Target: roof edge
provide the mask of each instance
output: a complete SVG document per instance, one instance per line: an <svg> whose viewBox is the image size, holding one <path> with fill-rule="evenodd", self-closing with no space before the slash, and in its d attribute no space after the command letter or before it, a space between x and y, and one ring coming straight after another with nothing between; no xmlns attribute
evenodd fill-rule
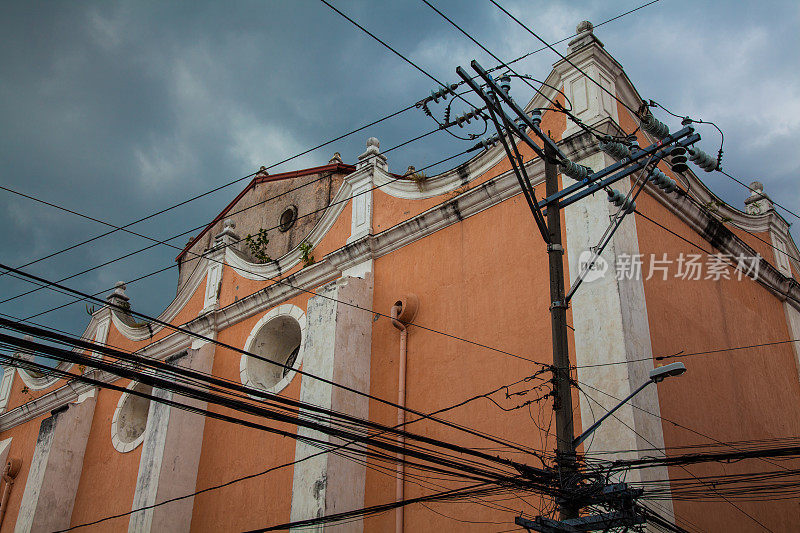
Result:
<svg viewBox="0 0 800 533"><path fill-rule="evenodd" d="M177 262L218 222L223 219L228 212L238 203L247 192L258 184L295 178L330 171L331 174L338 173L351 173L355 171L355 166L343 163L333 163L330 164L293 171L270 175L256 175L242 191L209 223L197 236L190 240L176 257L175 260Z"/></svg>

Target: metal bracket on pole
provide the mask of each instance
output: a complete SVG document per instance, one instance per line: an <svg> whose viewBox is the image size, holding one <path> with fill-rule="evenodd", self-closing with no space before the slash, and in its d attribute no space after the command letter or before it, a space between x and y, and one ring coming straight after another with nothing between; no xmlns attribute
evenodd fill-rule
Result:
<svg viewBox="0 0 800 533"><path fill-rule="evenodd" d="M538 145L523 131L511 119L499 105L485 97L483 92L480 87L476 84L465 70L459 66L456 70L457 73L473 91L482 96L490 108L494 109L496 113L502 117L511 124L510 133L514 133L534 151L538 156L544 160L548 159L545 155L544 150ZM558 163L557 160L552 162Z"/></svg>
<svg viewBox="0 0 800 533"><path fill-rule="evenodd" d="M582 180L562 189L556 193L548 196L539 202L539 206L543 208L558 202L559 207L564 207L596 191L603 186L593 188L588 194L574 195L570 198L568 203L560 202L561 199L587 186L594 187L600 180L607 185L640 169L644 165L634 165L630 168L624 168L633 163L641 164L641 160L647 158L673 142L682 141L677 144L684 146L693 144L700 140L700 136L695 134L693 128L688 126L649 146L638 151L630 158L625 158L593 174ZM607 180L603 179L621 170L623 173L613 176ZM666 156L666 151L662 154L655 157L656 160Z"/></svg>
<svg viewBox="0 0 800 533"><path fill-rule="evenodd" d="M614 511L605 513L600 513L577 518L558 521L540 516L533 521L520 517L515 517L515 524L540 533L576 533L602 530L606 531L622 527L631 527L645 522L645 518L640 514L633 511Z"/></svg>
<svg viewBox="0 0 800 533"><path fill-rule="evenodd" d="M476 92L484 101L491 118L496 128L498 137L502 144L516 176L524 196L528 204L538 228L545 242L550 243L549 233L541 210L535 196L535 192L525 169L523 160L513 140L510 147L502 128L497 118L496 112L499 107L499 103L494 101L477 86L473 88ZM508 120L504 113L501 116L505 124L506 131L510 131L513 126ZM461 70L460 75L464 71L460 67L456 70ZM510 148L513 147L514 155ZM502 113L502 109L498 110Z"/></svg>
<svg viewBox="0 0 800 533"><path fill-rule="evenodd" d="M470 65L490 87L520 118L529 128L533 130L542 141L552 149L553 153L557 154L558 158L554 158L551 162L558 163L562 160L568 159L560 150L554 141L544 134L540 129L516 102L497 85L489 73L474 59Z"/></svg>

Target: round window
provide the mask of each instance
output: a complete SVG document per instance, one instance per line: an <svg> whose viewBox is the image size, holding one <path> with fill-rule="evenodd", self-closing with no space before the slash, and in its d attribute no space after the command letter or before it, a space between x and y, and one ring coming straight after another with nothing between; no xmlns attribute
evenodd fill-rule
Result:
<svg viewBox="0 0 800 533"><path fill-rule="evenodd" d="M259 357L243 355L241 362L241 381L246 386L277 393L288 384L302 359L303 333L305 317L300 309L286 304L270 312L257 324L247 341L245 350Z"/></svg>
<svg viewBox="0 0 800 533"><path fill-rule="evenodd" d="M279 231L285 232L289 230L295 223L297 219L297 206L291 205L283 211L280 217L279 226Z"/></svg>
<svg viewBox="0 0 800 533"><path fill-rule="evenodd" d="M112 421L112 442L117 450L124 453L133 450L143 441L148 418L151 400L134 394L125 393L120 399ZM144 394L152 394L152 386L139 383L132 383L128 388Z"/></svg>

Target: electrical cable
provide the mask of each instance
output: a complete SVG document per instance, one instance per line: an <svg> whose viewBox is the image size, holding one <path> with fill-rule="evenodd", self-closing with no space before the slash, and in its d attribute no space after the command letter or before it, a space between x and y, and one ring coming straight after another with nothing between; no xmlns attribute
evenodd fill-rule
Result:
<svg viewBox="0 0 800 533"><path fill-rule="evenodd" d="M624 102L618 98L615 94L604 87L598 81L591 77L579 67L548 43L521 21L502 6L495 0L488 0L543 44L558 55L561 59L565 61L582 74L599 88L610 96L615 100L636 115L637 111L633 109Z"/></svg>
<svg viewBox="0 0 800 533"><path fill-rule="evenodd" d="M282 412L262 404L261 406L235 399L222 397L202 389L184 386L162 377L160 372L154 374L123 368L103 360L98 360L69 351L6 335L0 333L0 342L34 350L56 358L64 358L103 370L110 371L126 379L132 379L159 389L171 391L183 396L234 409L238 412L267 418L273 420L303 427L346 440L366 441L367 436L342 427L336 428L323 418L320 422L310 420L293 410ZM525 465L520 469L511 462L474 450L398 429L393 429L365 420L360 422L364 427L380 429L383 433L387 432L407 437L406 445L402 447L393 440L376 440L375 435L367 441L370 445L391 453L397 453L401 449L406 456L432 463L425 466L428 470L446 474L456 474L467 479L477 480L505 479L507 472L497 467L486 468L492 463L509 466L518 471L525 471L531 475L535 472L544 479L546 473ZM301 436L292 432L239 419L237 423L283 436L328 446L328 442L308 436ZM137 395L141 392L107 383L85 376L76 376L67 372L53 369L80 381ZM443 453L422 447L407 445L410 440L435 446L486 461L482 463L471 460L458 459L449 453ZM198 409L198 413L213 418L225 419L221 413L214 413L206 409ZM305 409L321 409L304 402L297 402ZM373 455L368 449L363 449L359 454Z"/></svg>
<svg viewBox="0 0 800 533"><path fill-rule="evenodd" d="M737 505L733 502L721 495L724 500L747 517L767 531L773 532L767 526ZM619 422L627 427L642 440L655 448L657 447L624 421L612 413L611 415ZM576 380L580 386L585 386L608 396L617 401L621 400L606 392L585 383ZM607 412L609 411L600 403L589 395L584 391L586 396ZM695 479L698 479L685 466L677 465ZM632 406L641 410L646 413L649 412L631 403ZM715 487L711 486L712 490L716 491ZM662 417L658 415L654 415L661 419Z"/></svg>
<svg viewBox="0 0 800 533"><path fill-rule="evenodd" d="M136 509L129 513L125 513L121 515L117 515L114 517L108 517L104 519L99 520L92 523L98 523L109 519L127 515L141 510L143 509ZM333 451L336 447L332 448L334 449L328 450L326 449L319 453L329 453ZM74 529L89 524L82 524L80 525L74 526L68 529ZM160 401L160 398L152 397L152 400L156 401ZM147 508L151 508L161 504L166 503L167 502L162 502L159 504L154 505ZM174 501L178 499L182 499L183 497L179 498L175 498L169 501ZM295 461L294 464L303 460L305 459L300 459L299 461ZM225 483L224 487L232 483ZM126 389L121 389L124 391ZM270 469L271 471L275 469ZM309 457L304 458L308 459ZM319 454L314 454L317 455Z"/></svg>
<svg viewBox="0 0 800 533"><path fill-rule="evenodd" d="M245 271L252 274L257 275L266 280L273 281L277 284L279 284L313 295L319 296L345 305L363 310L385 318L392 318L388 315L371 309L365 309L357 305L347 302L341 301L326 295L322 295L312 290L297 287L287 282L285 278L283 279L266 276L250 271ZM546 364L497 348L491 347L482 343L470 340L454 335L418 324L414 324L414 326L424 330L438 334L464 342L499 353L530 362L546 366ZM95 297L107 291L100 291L88 296L82 292L83 297L64 305L47 310L28 317L23 320L34 318L80 301L84 301L87 299L91 299L95 301L100 301ZM365 194L385 185L383 184L371 188L354 194L349 198L339 201L344 203L359 194ZM153 273L137 278L137 280L163 271L174 266L172 264L170 267L166 267ZM206 258L210 261L221 263L220 261L210 258ZM451 156L449 159L465 154L462 152L455 156ZM329 205L316 211L321 211L334 204ZM139 315L149 320L153 317L145 317L145 315ZM393 181L401 179L403 177L396 177ZM45 284L54 283L45 280ZM20 270L17 275L24 275ZM450 201L446 199L443 203ZM165 324L158 321L161 325ZM439 164L441 161L433 164ZM428 165L426 168L434 165ZM308 216L309 214L303 216Z"/></svg>
<svg viewBox="0 0 800 533"><path fill-rule="evenodd" d="M715 354L747 349L757 348L776 345L780 345L789 343L800 342L800 339L787 339L789 340L766 342L757 344L741 346L715 349L695 352L685 353L681 352L671 355L659 356L621 361L616 361L601 363L578 365L572 366L572 368L587 368L608 366L622 364L628 364L633 362L637 362L655 360L662 360Z"/></svg>
<svg viewBox="0 0 800 533"><path fill-rule="evenodd" d="M400 110L385 116L313 147L265 167L267 170L288 162L347 137L372 126L401 114L414 108L416 105L412 104ZM237 178L222 185L178 203L167 207L121 226L121 228L127 228L189 203L254 176L263 170L260 169L245 176ZM47 255L33 261L23 264L18 268L23 268L84 245L111 234L119 230L114 229ZM1 277L5 273L0 273Z"/></svg>
<svg viewBox="0 0 800 533"><path fill-rule="evenodd" d="M380 398L358 390L315 375L305 371L288 367L284 364L265 358L231 345L186 329L128 309L124 309L114 303L107 303L109 306L124 312L126 311L157 324L188 335L193 337L254 358L285 369L320 381L349 392L372 399L378 402L422 417L424 415L416 410L401 406L391 401ZM85 297L103 304L107 304L100 299L49 281L34 275L25 273L12 267L0 264L0 268L10 269L16 274L22 275L26 278L49 284L76 295ZM508 444L490 437L437 418L429 419L444 425L504 445Z"/></svg>
<svg viewBox="0 0 800 533"><path fill-rule="evenodd" d="M28 199L113 228L117 231L123 231L153 242L154 244L136 250L60 279L57 281L62 282L98 269L113 263L151 249L160 244L170 247L183 253L185 248L168 243L170 241L208 227L209 223L194 227L180 233L164 239L159 239L126 229L127 225L119 227L106 221L28 195L5 187L0 186L2 190L19 195ZM335 172L331 172L308 182L246 207L232 213L228 213L229 217L259 206L310 185L331 177ZM435 133L440 130L433 130L387 149L383 153L385 154ZM355 194L350 197L297 217L298 220L324 211L329 207L349 200L356 196ZM36 289L0 300L0 305L40 290ZM442 163L443 160L421 169L423 170ZM396 177L395 179L378 187L385 186L401 178ZM278 229L280 224L265 230L267 231ZM247 239L243 238L231 244L237 244ZM202 257L202 254L194 253L195 257ZM465 155L465 151L454 156ZM0 273L1 276L8 273Z"/></svg>
<svg viewBox="0 0 800 533"><path fill-rule="evenodd" d="M524 382L528 382L534 379L543 379L538 376L548 370L544 367L532 375L509 384L501 386L488 392L474 396L454 405L438 410L433 414L439 414L460 407L478 399L490 397L500 391ZM30 324L42 330L54 332L62 335L48 335L46 339L55 340L80 348L92 348L86 344L87 340L74 334L51 327L47 327L36 323ZM138 358L137 352L125 352L122 348L106 343L98 344L114 351L106 352L112 357L117 351L138 359L132 364L142 366L153 366L161 363L151 358ZM206 378L226 382L235 387L240 387L240 383L229 379L215 376L211 374L193 370L197 374L201 374ZM0 312L0 315L9 319L8 324L15 323L11 328L30 333L40 333L40 331L20 329L13 327L22 321L17 317ZM246 388L246 393L250 395L254 394L263 397L272 397L273 395L264 393L258 389ZM423 417L405 421L401 426L407 425L424 419ZM514 453L530 453L535 451L531 448L528 452L517 451ZM506 446L503 451L510 451ZM506 398L511 397L506 392ZM96 340L92 344L97 345ZM516 395L521 393L512 393Z"/></svg>
<svg viewBox="0 0 800 533"><path fill-rule="evenodd" d="M94 525L110 520L127 516L134 513L151 509L171 503L223 488L231 485L257 477L288 467L324 454L329 450L322 450L322 451L311 454L303 458L269 468L262 471L237 478L187 494L175 497L142 507L126 512L102 518L94 521L73 526L63 531L67 531L82 527ZM429 416L447 411L466 404L471 400L467 400L458 404L446 407L436 411L429 413ZM425 418L417 418L417 419L405 422L395 427L412 423ZM341 448L349 445L350 443L336 445L336 448ZM483 395L472 398L475 399Z"/></svg>
<svg viewBox="0 0 800 533"><path fill-rule="evenodd" d="M84 348L90 346L96 351L103 353L110 353L118 357L133 357L140 365L147 361L140 356L114 351L109 348L85 341L77 341L65 338L65 336L46 332L38 328L23 325L0 318L0 325L20 331L38 335L44 335L55 340L67 341ZM213 341L209 339L209 341L221 346L272 364L311 378L320 380L331 385L356 394L366 397L419 416L423 414L371 395L314 375L305 371L291 368L284 364L251 353L217 341ZM431 420L455 429L478 436L505 446L507 443L473 430L436 418L428 418ZM187 331L186 329L174 327L171 328L196 337L206 339L201 335ZM276 395L273 399L281 398L284 402L289 400ZM89 366L95 366L90 362Z"/></svg>
<svg viewBox="0 0 800 533"><path fill-rule="evenodd" d="M752 193L763 194L763 192L752 188L728 173L722 170L720 164L724 141L724 133L714 122L701 120L697 119L693 119L687 116L683 117L674 113L659 103L652 100L650 100L650 106L654 106L659 107L672 116L696 123L705 124L709 124L716 128L721 137L721 142L718 154L718 165L715 171L719 172L748 190ZM800 215L775 201L770 198L769 200L774 204L795 217L800 219Z"/></svg>
<svg viewBox="0 0 800 533"><path fill-rule="evenodd" d="M125 391L125 389L120 388L120 390ZM44 348L42 347L44 346L39 346L40 349ZM157 402L158 400L158 398L152 398L155 399ZM4 339L4 340L8 340L5 336ZM25 364L29 364L31 363L27 363ZM153 385L157 385L159 384L155 384Z"/></svg>
<svg viewBox="0 0 800 533"><path fill-rule="evenodd" d="M415 103L338 136L299 153L267 166L264 170L268 170L288 162L347 137L399 115L416 107ZM245 176L237 178L220 186L190 198L177 204L172 205L126 224L119 228L127 228L149 219L228 187L256 175L263 171L260 169ZM115 229L80 242L19 266L19 268L23 268L84 245L114 233L119 230ZM528 53L506 63L513 64L545 49L545 47ZM640 7L598 24L600 26L640 9ZM496 70L502 67L493 67L489 72ZM562 43L575 35L562 39ZM0 273L1 277L7 273Z"/></svg>
<svg viewBox="0 0 800 533"><path fill-rule="evenodd" d="M741 181L735 177L724 171L718 168L717 171L726 176L747 189L751 192L754 193L762 194L762 192L752 188ZM799 219L800 219L800 215L772 199L770 197L770 201L775 205L781 208L788 213Z"/></svg>
<svg viewBox="0 0 800 533"><path fill-rule="evenodd" d="M443 88L448 90L451 88L439 80L406 57L384 41L368 30L363 26L334 6L327 0L319 0L335 12L393 53L408 64ZM479 108L461 96L457 96L463 101L477 111Z"/></svg>
<svg viewBox="0 0 800 533"><path fill-rule="evenodd" d="M560 104L547 96L539 89L533 86L527 79L532 77L520 74L509 65L504 63L501 59L473 37L460 26L451 19L427 0L420 0L424 3L475 44L494 59L500 63L500 66L506 68L528 85L533 90L544 98L557 108L558 111L562 112L571 120L585 129L591 131L593 128L588 127L568 110L560 106ZM555 91L562 94L567 102L570 100L565 95L560 89L554 88ZM545 83L534 79L538 83L552 87ZM573 106L570 101L570 108ZM629 137L626 133L625 138Z"/></svg>

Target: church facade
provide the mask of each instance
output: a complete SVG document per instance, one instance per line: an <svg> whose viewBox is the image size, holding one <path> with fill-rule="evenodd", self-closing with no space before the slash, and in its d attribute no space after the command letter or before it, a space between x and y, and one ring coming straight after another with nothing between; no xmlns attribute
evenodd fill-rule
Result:
<svg viewBox="0 0 800 533"><path fill-rule="evenodd" d="M204 336L202 340L122 311L146 296L121 283L93 315L82 338L391 427L398 422L398 411L377 397L426 414L473 399L440 415L448 422L544 452L555 448L551 398L537 363L552 363L547 254L502 146L489 147L452 170L431 177L393 169L374 137L350 165L337 153L327 165L274 175L261 172L179 255L177 296L157 319ZM685 354L686 375L644 390L598 429L580 452L603 459L646 457L657 449L800 436L800 343L783 342L800 338L800 255L785 221L757 183L742 210L720 201L692 170L678 174L661 165L680 188L669 193L649 182L573 301L568 312L576 434L639 386L666 355ZM119 516L75 531L242 531L412 498L451 486L386 467L373 459L355 461L292 438L238 426L127 393L17 368L6 368L0 386L0 465L5 465L0 531L54 531ZM533 493L503 500L415 505L335 526L340 531L509 530L520 511L535 516L547 503ZM586 124L611 134L637 130L638 119L565 60L555 64L546 85L526 108L549 108L546 97L572 106L572 112ZM699 502L669 494L670 482L690 475L678 466L630 472L626 480L668 488L653 507L679 525L713 531L755 531L759 527L726 501ZM576 278L616 210L602 191L564 209L562 223L568 283ZM571 44L568 59L634 109L644 102L629 79L588 27ZM550 109L541 122L570 159L597 170L614 162L590 134ZM798 519L795 501L738 502L739 507L775 531L787 531ZM411 426L418 433L479 450L491 446L476 436L425 419ZM61 366L71 372L167 399L174 395L97 369ZM544 197L544 163L520 144L538 198ZM747 473L750 464L691 466L691 475ZM184 402L225 415L227 408L184 398ZM225 344L277 362L279 367L221 346ZM286 424L287 431L315 439L319 433ZM532 386L501 389L533 375ZM639 129L641 147L658 141ZM614 186L626 194L634 181L626 179ZM774 342L771 346L719 351Z"/></svg>

